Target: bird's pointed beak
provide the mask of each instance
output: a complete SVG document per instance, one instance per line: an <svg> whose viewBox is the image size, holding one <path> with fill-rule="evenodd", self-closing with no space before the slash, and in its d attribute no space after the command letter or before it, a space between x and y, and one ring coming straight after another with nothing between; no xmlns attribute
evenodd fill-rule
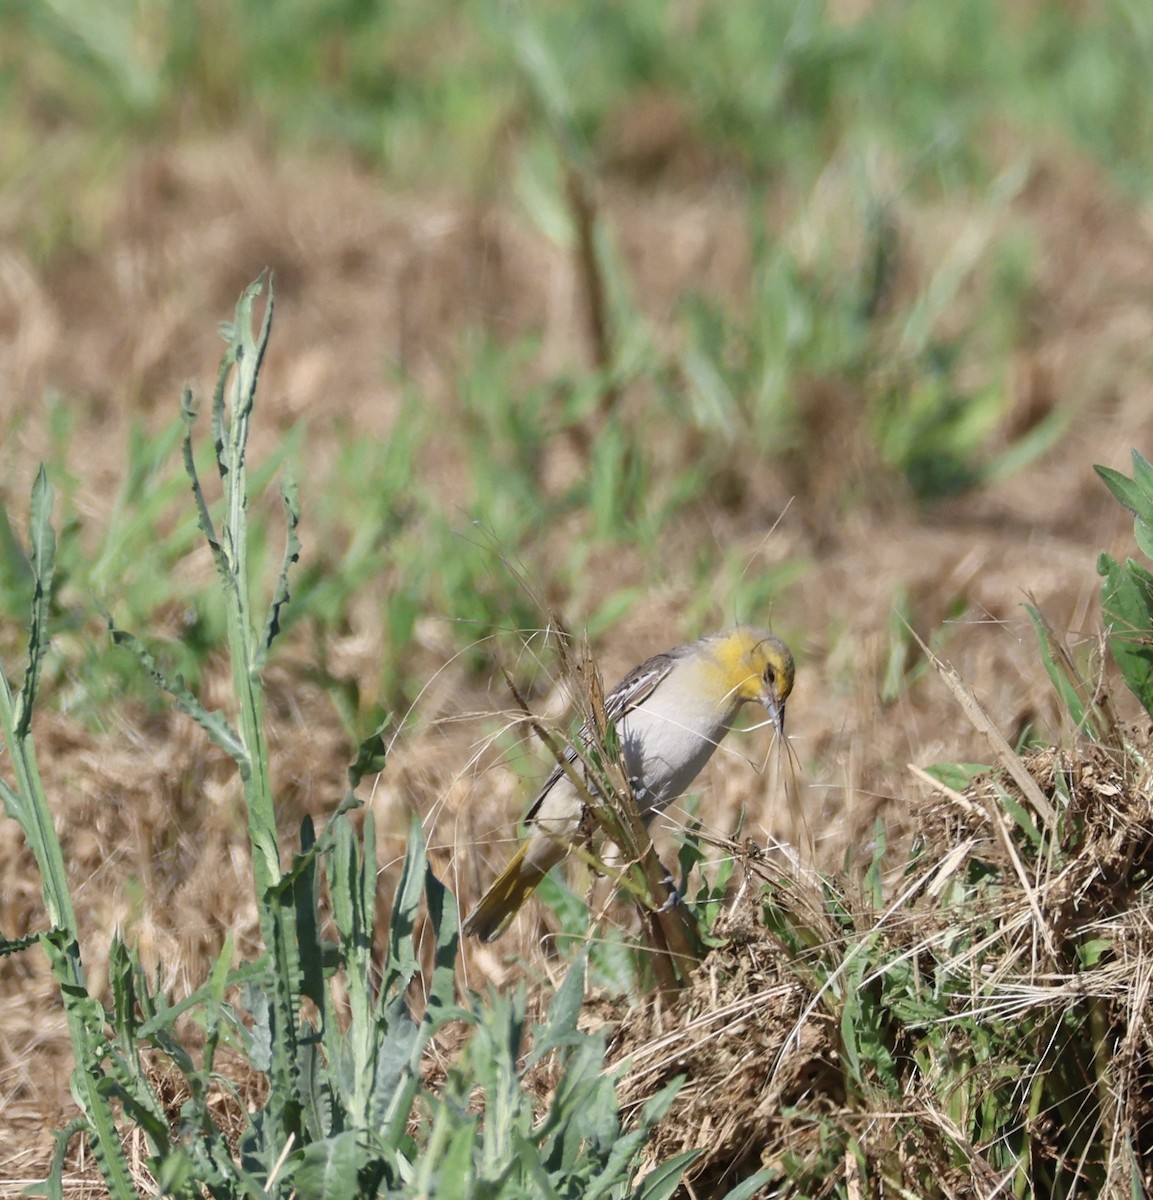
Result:
<svg viewBox="0 0 1153 1200"><path fill-rule="evenodd" d="M762 693L760 699L780 737L784 738L785 702L779 699L774 690L766 688Z"/></svg>

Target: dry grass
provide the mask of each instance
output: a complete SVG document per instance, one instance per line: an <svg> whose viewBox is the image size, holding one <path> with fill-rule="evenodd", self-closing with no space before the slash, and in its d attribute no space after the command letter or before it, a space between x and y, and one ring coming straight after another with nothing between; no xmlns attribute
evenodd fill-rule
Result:
<svg viewBox="0 0 1153 1200"><path fill-rule="evenodd" d="M884 703L877 687L891 654L889 619L897 589L907 589L916 630L929 637L955 608L944 651L1010 739L1030 725L1059 742L1063 728L1020 606L1026 588L1071 639L1094 642L1097 549L1119 545L1127 526L1091 474L1092 461L1116 462L1153 432L1146 364L1153 254L1143 216L1063 150L1041 158L1016 205L1044 240L1033 330L1016 379L1018 410L1069 407L1072 433L1044 462L980 492L918 514L898 496L846 504L843 413L853 398L813 387L806 478L781 478L733 454L742 487L668 534L668 584L644 597L599 649L606 682L683 635L683 613L695 599L681 569L700 547L726 546L756 570L802 558L813 564L770 617L793 638L801 670L788 718L800 771L793 805L753 772L767 756L763 733L736 742L703 779L700 816L709 830L813 846L814 865L837 865L884 814L894 840L935 820L957 845L982 830L914 804L904 764L983 756L943 687L921 678ZM280 307L256 453L297 422L309 419L311 462L334 462L343 437L387 438L401 398L389 368L403 365L450 421L460 332L477 324L500 336L540 328L542 374L584 355L578 288L571 261L512 212L402 197L336 154L318 161L268 153L256 139L237 134L227 141L141 150L124 179L107 184L88 231L90 251L66 252L44 266L20 238L30 214L5 208L0 284L0 421L17 432L0 447L4 500L17 512L49 438L39 408L49 390L75 396L77 503L87 522L101 524L119 476L127 427L140 416L156 428L174 414L180 383L210 378L217 352L211 325L262 265L276 269ZM201 978L229 930L245 953L256 939L238 790L228 767L184 721L126 710L98 734L46 712L35 730L82 917L86 968L99 985L110 933L121 927L177 989ZM526 791L492 741L511 700L449 659L434 614L418 630L419 666L431 683L410 715L368 804L381 835L384 896L410 811L425 815L433 863L467 907L503 854ZM707 962L682 1014L641 1011L632 1039L638 1095L671 1055L694 1069L683 1104L736 1157L746 1133L706 1112L710 1086L746 1096L767 1131L780 1099L809 1092L839 1102L826 1076L829 1031L813 1015L797 1048L779 1057L805 999L757 932ZM748 256L734 200L696 177L658 199L614 182L605 201L645 309L659 319L689 286L735 296ZM69 1113L67 1038L45 965L37 951L0 964L0 1177L29 1179L43 1169L53 1128ZM307 664L322 655L335 676L375 678L381 592L368 589L340 634L317 646L298 632L274 686L273 755L287 836L305 811L324 816L341 789L348 740L324 694L306 684ZM1049 884L1041 899L1056 931L1062 894L1097 904L1114 862L1128 861L1147 818L1115 803L1093 842L1101 861ZM497 948L466 949L465 977L473 987L551 968L540 952L541 914L534 909ZM38 927L38 882L9 822L0 824L1 925L9 937ZM768 1075L742 1051L719 1052L714 1020L742 1039L755 1027L776 1066ZM953 217L928 208L910 224L912 271ZM593 581L641 582L637 557L621 547L592 563ZM451 502L460 463L431 449L421 471ZM1139 920L1120 937L1130 972L1148 961ZM1061 1003L1060 981L1042 981L1020 1004ZM1125 978L1119 964L1100 984L1115 999ZM1107 763L1081 763L1085 794ZM755 1023L741 1007L750 993L766 1002ZM207 672L208 698L226 682L218 666ZM687 1144L689 1119L665 1148ZM314 480L301 480L306 521ZM1117 937L1118 914L1097 909ZM714 596L718 625L733 614ZM1004 915L1028 928L1033 913Z"/></svg>
<svg viewBox="0 0 1153 1200"><path fill-rule="evenodd" d="M1152 1032L1147 1003L1153 975L1153 931L1148 902L1153 822L1147 769L1139 774L1114 752L1098 746L1072 751L1042 751L1020 760L1031 785L1048 797L1070 796L1062 817L1063 837L1048 848L1053 870L1023 869L1019 837L1004 837L1006 775L984 777L962 795L940 786L916 805L911 820L920 840L919 870L903 872L892 888L895 899L878 914L847 891L843 901L854 918L849 929L830 916L830 877L822 878L777 853L744 853L745 882L720 924L730 943L705 959L679 1003L620 1004L613 1057L626 1066L621 1096L637 1106L678 1074L688 1080L651 1147L657 1161L694 1146L706 1149L689 1171L691 1195L716 1195L762 1166L789 1166L832 1182L866 1178L918 1194L991 1198L1002 1193L1019 1168L997 1167L998 1138L978 1147L967 1143L950 1111L957 1093L969 1086L985 1098L1035 1087L1048 1101L1028 1121L1032 1157L1024 1162L1031 1180L1056 1161L1064 1164L1066 1189L1074 1178L1079 1135L1053 1097L1061 1098L1060 1063L1068 1039L1095 1038L1098 1056L1078 1085L1100 1094L1079 1120L1111 1132L1086 1160L1091 1169L1110 1162L1108 1194L1130 1194L1130 1176L1148 1189L1153 1141ZM859 986L868 989L894 968L912 965L926 996L942 986L950 993L939 1017L901 1020L898 1008L889 1011L888 1045L897 1056L900 1095L863 1087L848 1064L837 1015L845 1006L837 981L862 952L879 965ZM766 884L792 927L810 933L810 948L799 951L764 926L755 898ZM997 881L982 902L969 895L964 906L941 899L977 865ZM991 1030L999 1057L982 1065L965 1055L973 1025ZM833 1130L856 1141L830 1168L828 1141ZM1081 951L1096 938L1112 948L1088 966Z"/></svg>

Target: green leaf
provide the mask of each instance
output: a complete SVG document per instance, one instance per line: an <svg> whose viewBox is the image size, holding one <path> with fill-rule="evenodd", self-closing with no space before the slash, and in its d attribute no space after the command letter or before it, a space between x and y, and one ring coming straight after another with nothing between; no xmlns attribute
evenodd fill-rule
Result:
<svg viewBox="0 0 1153 1200"><path fill-rule="evenodd" d="M1039 610L1033 604L1026 604L1025 608L1033 625L1046 671L1067 712L1078 729L1086 728L1086 707L1074 682L1060 663L1054 648L1053 632Z"/></svg>
<svg viewBox="0 0 1153 1200"><path fill-rule="evenodd" d="M11 940L0 936L0 957L5 957L24 950L39 943L40 933L33 933Z"/></svg>
<svg viewBox="0 0 1153 1200"><path fill-rule="evenodd" d="M582 953L572 963L550 1006L547 1023L543 1030L538 1030L530 1059L531 1063L538 1063L548 1054L559 1047L571 1044L578 1036L577 1022L583 1006L586 975L587 955Z"/></svg>
<svg viewBox="0 0 1153 1200"><path fill-rule="evenodd" d="M183 1193L186 1185L192 1183L197 1169L184 1147L176 1147L168 1151L160 1162L157 1175L158 1193L163 1196L177 1196ZM202 1173L201 1178L195 1180L198 1183L204 1182ZM219 1178L218 1172L213 1172L214 1177Z"/></svg>
<svg viewBox="0 0 1153 1200"><path fill-rule="evenodd" d="M1153 498L1153 465L1140 454L1134 447L1131 451L1131 458L1134 470L1134 481L1142 490L1147 497Z"/></svg>
<svg viewBox="0 0 1153 1200"><path fill-rule="evenodd" d="M1134 533L1139 549L1149 558L1153 559L1153 526L1141 517L1136 517L1134 523Z"/></svg>
<svg viewBox="0 0 1153 1200"><path fill-rule="evenodd" d="M685 1168L703 1152L695 1149L680 1154L662 1163L646 1175L640 1186L634 1194L636 1200L667 1200L678 1189Z"/></svg>
<svg viewBox="0 0 1153 1200"><path fill-rule="evenodd" d="M981 475L984 482L993 483L1017 473L1053 448L1060 440L1070 424L1069 414L1057 409L982 467Z"/></svg>
<svg viewBox="0 0 1153 1200"><path fill-rule="evenodd" d="M625 615L631 611L647 589L639 587L623 587L612 593L599 609L592 613L585 624L590 638L594 638L599 634L617 624Z"/></svg>
<svg viewBox="0 0 1153 1200"><path fill-rule="evenodd" d="M518 63L529 85L531 94L551 127L554 135L569 157L573 159L579 157L578 148L581 144L574 116L572 95L559 58L524 12L517 10L515 21L508 30Z"/></svg>
<svg viewBox="0 0 1153 1200"><path fill-rule="evenodd" d="M532 1194L542 1200L563 1200L554 1187L541 1161L536 1147L519 1129L513 1128L511 1132L511 1143L519 1165L532 1182Z"/></svg>
<svg viewBox="0 0 1153 1200"><path fill-rule="evenodd" d="M34 583L34 589L29 630L28 665L17 702L14 730L16 740L22 740L29 731L44 655L47 648L47 622L55 570L56 543L51 521L53 493L42 464L33 485L29 526L30 560Z"/></svg>
<svg viewBox="0 0 1153 1200"><path fill-rule="evenodd" d="M300 1200L355 1200L361 1193L358 1175L365 1158L357 1131L349 1130L305 1146L298 1165L292 1175L292 1182Z"/></svg>
<svg viewBox="0 0 1153 1200"><path fill-rule="evenodd" d="M193 428L198 414L191 390L185 387L182 398L182 419L184 423L184 433L182 441L182 453L185 470L190 480L197 513L197 522L208 543L223 584L227 588L232 587L232 578L219 536L211 516L196 467L192 437ZM223 434L215 439L216 452L219 457Z"/></svg>
<svg viewBox="0 0 1153 1200"><path fill-rule="evenodd" d="M726 1193L722 1200L751 1200L764 1185L779 1178L781 1171L776 1168L763 1168Z"/></svg>
<svg viewBox="0 0 1153 1200"><path fill-rule="evenodd" d="M300 517L299 504L295 482L289 481L282 486L281 491L286 523L286 541L282 564L276 588L270 606L263 637L257 651L257 668L261 668L266 660L268 651L281 630L281 615L290 598L289 574L292 567L300 560L301 544L298 532Z"/></svg>
<svg viewBox="0 0 1153 1200"><path fill-rule="evenodd" d="M391 1112L396 1128L391 1132L398 1138L411 1114L412 1099L417 1088L411 1072L412 1063L417 1060L421 1043L421 1027L414 1023L402 999L385 1008L378 1020L379 1039L375 1049L375 1071L368 1108L374 1124L379 1124Z"/></svg>
<svg viewBox="0 0 1153 1200"><path fill-rule="evenodd" d="M478 1194L475 1168L473 1164L474 1145L476 1138L476 1123L474 1118L464 1122L451 1135L438 1164L435 1194L438 1200L468 1200Z"/></svg>
<svg viewBox="0 0 1153 1200"><path fill-rule="evenodd" d="M1082 967L1088 969L1097 966L1105 955L1111 953L1114 948L1114 944L1111 940L1099 938L1086 940L1077 947L1077 955Z"/></svg>
<svg viewBox="0 0 1153 1200"><path fill-rule="evenodd" d="M994 788L1002 805L1032 845L1036 851L1041 848L1042 837L1029 811L1012 794L999 784L995 783Z"/></svg>
<svg viewBox="0 0 1153 1200"><path fill-rule="evenodd" d="M456 961L459 944L460 922L455 897L437 878L430 867L425 868L425 902L435 941L432 977L428 986L426 1020L440 1021L448 1019L451 1011L458 1020L466 1015L453 1003L456 993Z"/></svg>
<svg viewBox="0 0 1153 1200"><path fill-rule="evenodd" d="M871 861L863 881L866 897L870 902L873 910L878 913L882 910L884 898L884 876L883 861L887 848L886 828L883 819L878 817L874 824L873 847Z"/></svg>
<svg viewBox="0 0 1153 1200"><path fill-rule="evenodd" d="M963 791L980 775L989 773L993 768L988 764L965 763L930 764L924 768L925 772L946 786L956 791Z"/></svg>
<svg viewBox="0 0 1153 1200"><path fill-rule="evenodd" d="M1095 470L1118 501L1133 514L1149 523L1153 523L1153 491L1148 491L1136 481L1111 468L1095 465Z"/></svg>
<svg viewBox="0 0 1153 1200"><path fill-rule="evenodd" d="M1108 645L1127 685L1148 712L1153 716L1153 576L1131 560L1123 566L1106 554L1102 554L1098 561L1098 571L1104 578L1102 593L1102 606L1108 631Z"/></svg>
<svg viewBox="0 0 1153 1200"><path fill-rule="evenodd" d="M386 986L406 986L420 969L414 938L417 914L424 889L427 860L422 826L418 815L414 814L410 828L406 858L394 901L389 933L390 947Z"/></svg>
<svg viewBox="0 0 1153 1200"><path fill-rule="evenodd" d="M44 1195L50 1200L63 1200L63 1179L65 1159L68 1146L74 1136L82 1132L91 1132L88 1123L83 1116L75 1118L55 1134L55 1145L48 1174L44 1181L28 1185L23 1190L25 1195Z"/></svg>
<svg viewBox="0 0 1153 1200"><path fill-rule="evenodd" d="M341 1132L346 1125L343 1109L339 1104L336 1087L325 1058L314 1040L302 1040L294 1060L298 1075L298 1090L303 1109L306 1140L321 1140Z"/></svg>
<svg viewBox="0 0 1153 1200"><path fill-rule="evenodd" d="M367 853L362 854L355 832L344 816L329 822L328 830L335 831L334 843L327 865L327 871L333 917L347 956L351 956L359 946L366 941L371 945L372 913L366 902L365 885L365 865ZM373 829L371 815L365 822L366 835ZM371 875L375 881L375 862Z"/></svg>
<svg viewBox="0 0 1153 1200"><path fill-rule="evenodd" d="M56 545L51 519L53 500L53 490L48 482L45 470L41 464L34 482L32 494L29 532L30 536L31 563L34 575L40 579L49 580L54 570Z"/></svg>
<svg viewBox="0 0 1153 1200"><path fill-rule="evenodd" d="M21 795L17 792L5 781L0 778L0 800L3 804L5 814L10 818L17 821L23 828L25 821L25 805Z"/></svg>
<svg viewBox="0 0 1153 1200"><path fill-rule="evenodd" d="M25 605L33 584L33 575L30 562L11 525L6 506L0 501L0 578L3 582L3 592L10 592L14 607L17 611Z"/></svg>
<svg viewBox="0 0 1153 1200"><path fill-rule="evenodd" d="M384 718L371 734L360 742L354 762L348 767L348 776L350 789L354 790L365 776L378 774L384 767L388 751L388 747L384 737L392 722L391 714L386 714Z"/></svg>
<svg viewBox="0 0 1153 1200"><path fill-rule="evenodd" d="M272 1067L272 1023L271 1008L264 980L255 980L245 984L241 994L241 1003L249 1015L250 1021L245 1039L245 1046L251 1066L257 1071L268 1074Z"/></svg>
<svg viewBox="0 0 1153 1200"><path fill-rule="evenodd" d="M670 1110L685 1081L685 1076L679 1075L675 1077L658 1092L647 1100L643 1109L641 1123L645 1128L651 1128L664 1119Z"/></svg>
<svg viewBox="0 0 1153 1200"><path fill-rule="evenodd" d="M204 1004L218 1004L225 986L240 986L244 988L256 988L267 976L267 965L264 959L246 963L234 971L227 968L232 952L230 934L225 940L225 945L214 967L210 980L178 1002L165 1005L141 1025L138 1032L140 1038L146 1040L154 1039L165 1030L173 1027L177 1019L185 1013ZM239 1029L249 1032L243 1024Z"/></svg>
<svg viewBox="0 0 1153 1200"><path fill-rule="evenodd" d="M1138 451L1132 450L1134 478L1130 479L1121 473L1110 468L1096 465L1095 469L1117 499L1134 514L1134 536L1141 551L1148 557L1153 558L1153 467Z"/></svg>
<svg viewBox="0 0 1153 1200"><path fill-rule="evenodd" d="M160 668L155 658L134 635L115 627L110 618L106 616L113 643L132 652L155 683L172 697L178 708L200 725L214 742L228 753L240 768L242 776L247 777L250 771L250 761L246 747L221 713L206 709L184 684L182 679L170 680Z"/></svg>
<svg viewBox="0 0 1153 1200"><path fill-rule="evenodd" d="M311 816L306 814L302 820L301 831L301 852L294 862L292 870L285 875L276 889L282 894L287 880L289 887L288 897L296 911L295 930L300 977L299 984L301 994L314 1000L323 1021L326 1002L323 964L324 960L324 944L317 924L319 883L316 861L317 855L315 834Z"/></svg>

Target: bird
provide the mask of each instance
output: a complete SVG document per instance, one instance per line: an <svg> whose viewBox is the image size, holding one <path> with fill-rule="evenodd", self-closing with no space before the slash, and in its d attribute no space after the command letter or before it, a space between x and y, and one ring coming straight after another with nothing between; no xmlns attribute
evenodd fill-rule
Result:
<svg viewBox="0 0 1153 1200"><path fill-rule="evenodd" d="M610 728L614 729L624 770L645 826L690 786L732 726L743 704L761 703L780 737L784 735L785 703L793 689L795 670L792 653L780 638L764 630L740 624L651 657L629 672L605 698L604 713ZM527 838L463 922L463 933L484 942L496 941L551 868L564 859L581 840L585 802L569 774L559 763L547 778L526 815ZM596 743L591 721L576 736L581 749L588 750ZM568 761L573 765L581 754L570 747Z"/></svg>

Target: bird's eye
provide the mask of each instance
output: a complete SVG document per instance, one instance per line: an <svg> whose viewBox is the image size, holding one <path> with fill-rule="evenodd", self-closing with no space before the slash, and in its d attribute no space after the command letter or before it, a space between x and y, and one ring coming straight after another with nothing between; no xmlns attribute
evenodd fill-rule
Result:
<svg viewBox="0 0 1153 1200"><path fill-rule="evenodd" d="M775 684L776 675L774 667L770 664L764 669L764 679L770 685Z"/></svg>

